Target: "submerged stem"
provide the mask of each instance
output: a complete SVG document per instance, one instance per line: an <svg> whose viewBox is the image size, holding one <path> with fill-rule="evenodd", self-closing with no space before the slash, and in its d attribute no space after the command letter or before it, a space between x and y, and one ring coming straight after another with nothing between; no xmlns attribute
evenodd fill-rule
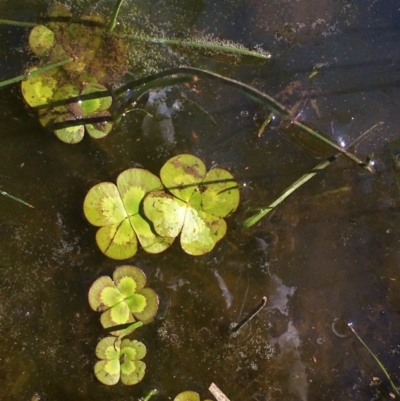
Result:
<svg viewBox="0 0 400 401"><path fill-rule="evenodd" d="M351 323L349 323L348 326L358 340L373 358L377 364L388 380L393 390L396 394L400 398L400 394L399 390L394 383L386 369L382 363L378 358L356 332Z"/></svg>
<svg viewBox="0 0 400 401"><path fill-rule="evenodd" d="M62 60L62 61L50 64L46 66L30 72L27 74L20 75L16 77L6 80L0 82L0 88L23 80L28 78L32 76L39 75L53 69L57 68L70 62L74 59L70 58L68 59Z"/></svg>

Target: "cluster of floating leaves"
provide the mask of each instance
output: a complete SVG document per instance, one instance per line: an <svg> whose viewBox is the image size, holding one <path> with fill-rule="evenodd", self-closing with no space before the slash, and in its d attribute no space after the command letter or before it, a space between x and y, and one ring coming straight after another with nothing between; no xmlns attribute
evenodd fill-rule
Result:
<svg viewBox="0 0 400 401"><path fill-rule="evenodd" d="M157 313L159 301L156 293L151 288L145 287L147 280L143 271L135 266L123 265L115 269L112 280L109 276L101 276L94 282L89 290L88 297L89 303L92 309L102 313L100 321L103 327L107 329L115 329L110 336L104 338L97 344L96 354L99 359L94 368L95 374L99 381L107 385L115 385L119 380L126 385L133 385L141 381L144 377L146 366L142 360L146 353L146 348L143 343L136 340L122 339L144 324L151 322ZM125 327L120 329L121 325Z"/></svg>
<svg viewBox="0 0 400 401"><path fill-rule="evenodd" d="M170 158L160 170L161 180L147 170L136 168L129 169L120 174L117 179L117 185L109 182L100 183L90 189L84 201L84 214L91 224L100 227L96 235L96 241L101 251L110 258L121 260L131 258L137 251L139 241L145 251L158 254L168 248L179 235L182 248L186 253L193 255L202 255L212 250L216 244L226 234L227 226L224 218L237 209L239 202L239 189L232 175L226 170L215 168L207 172L205 165L199 158L187 153Z"/></svg>
<svg viewBox="0 0 400 401"><path fill-rule="evenodd" d="M107 87L120 80L127 70L127 62L125 57L126 46L124 41L106 33L106 25L104 19L99 16L86 16L75 22L72 18L71 12L66 6L56 3L48 9L47 23L35 26L29 36L29 45L31 49L39 58L39 63L27 70L27 78L21 84L22 94L28 105L38 110L39 119L43 126L52 129L60 140L67 143L77 143L82 140L85 132L94 138L101 138L107 135L112 129L112 120L109 111L112 101L110 94ZM37 75L29 74L41 67L68 59L72 61L59 67Z"/></svg>

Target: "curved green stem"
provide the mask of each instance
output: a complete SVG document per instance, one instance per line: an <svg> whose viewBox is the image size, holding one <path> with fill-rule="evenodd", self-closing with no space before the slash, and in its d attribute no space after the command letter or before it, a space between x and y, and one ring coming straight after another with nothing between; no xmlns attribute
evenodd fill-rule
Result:
<svg viewBox="0 0 400 401"><path fill-rule="evenodd" d="M202 76L212 80L216 80L232 87L249 97L261 103L283 116L290 118L290 111L283 105L270 96L253 87L236 80L222 76L218 74L197 68L189 67L180 67L161 72L132 82L125 85L118 90L118 92L122 92L132 87L136 87L140 85L169 75L180 74L191 74L195 76ZM292 123L302 130L328 145L359 165L371 172L374 171L372 167L351 153L347 151L331 141L315 130L308 127L304 124L297 121L292 121Z"/></svg>

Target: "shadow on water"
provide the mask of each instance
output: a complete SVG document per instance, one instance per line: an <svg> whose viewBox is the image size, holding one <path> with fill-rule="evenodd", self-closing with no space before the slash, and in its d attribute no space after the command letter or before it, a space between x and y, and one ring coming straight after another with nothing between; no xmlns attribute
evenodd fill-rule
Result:
<svg viewBox="0 0 400 401"><path fill-rule="evenodd" d="M342 158L297 191L271 215L249 230L241 227L250 207L267 205L289 185L319 162L307 149L301 149L274 129L256 135L268 111L227 87L202 80L196 84L196 90L177 88L165 93L168 108L178 99L182 106L172 117L175 141L167 145L162 137L142 133L144 113L129 113L118 130L99 142L86 138L79 145L67 146L43 130L23 103L17 86L2 90L0 118L0 188L35 205L33 210L1 196L0 206L0 400L136 400L154 386L160 390L159 399L169 399L187 388L200 392L202 399L210 397L206 388L214 381L232 400L274 400L389 399L389 388L378 368L353 337L340 338L332 330L332 323L338 318L351 322L391 373L395 383L400 383L398 364L400 345L399 227L400 173L395 164L400 158L398 62L399 58L399 10L396 2L348 2L343 0L268 2L253 0L238 4L231 1L214 2L205 0L193 3L180 1L139 4L149 13L149 19L166 32L178 36L195 30L252 46L260 44L273 53L273 60L264 64L228 64L199 56L197 65L243 81L280 97L288 107L298 104L297 115L338 142L349 143L376 123L385 122L356 149L361 158L372 154L377 171L373 176ZM161 255L148 255L141 251L129 262L144 269L151 285L160 295L160 315L134 335L148 346L146 378L132 389L119 384L110 388L98 383L93 373L95 343L103 336L97 316L90 310L86 294L92 282L102 274L110 274L119 263L105 258L95 245L95 229L85 221L81 205L90 186L102 181L114 181L121 171L140 164L155 173L170 156L187 151L201 157L209 167L215 163L228 170L246 186L242 191L242 206L228 221L228 236L208 255L193 258L183 253L177 244ZM29 60L25 33L19 28L0 26L0 79L5 79L20 72ZM33 20L43 11L44 2L4 1L0 6L1 18ZM267 306L233 337L228 331L258 304L263 296L268 296ZM79 1L79 11L107 11L112 1ZM129 9L122 9L125 22L131 23L133 16Z"/></svg>

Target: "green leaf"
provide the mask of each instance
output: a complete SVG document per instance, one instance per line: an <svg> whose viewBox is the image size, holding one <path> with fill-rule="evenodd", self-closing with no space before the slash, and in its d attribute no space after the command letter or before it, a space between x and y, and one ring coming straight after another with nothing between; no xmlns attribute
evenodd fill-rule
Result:
<svg viewBox="0 0 400 401"><path fill-rule="evenodd" d="M96 355L99 359L108 360L118 359L120 355L121 340L114 337L109 336L100 340L96 347Z"/></svg>
<svg viewBox="0 0 400 401"><path fill-rule="evenodd" d="M123 277L119 282L117 287L124 299L129 297L133 295L135 293L136 289L136 284L135 280L130 277Z"/></svg>
<svg viewBox="0 0 400 401"><path fill-rule="evenodd" d="M193 391L186 391L179 393L174 399L174 401L200 401L200 397L198 393Z"/></svg>
<svg viewBox="0 0 400 401"><path fill-rule="evenodd" d="M142 326L144 322L136 322L132 314L130 313L127 321L118 325L112 318L111 311L110 309L102 313L100 320L102 327L107 330L110 335L115 336L119 338L122 338L130 334L138 328ZM127 328L120 329L117 327L126 324L130 324ZM113 327L116 327L116 329L112 330Z"/></svg>
<svg viewBox="0 0 400 401"><path fill-rule="evenodd" d="M105 360L99 361L95 364L94 371L96 378L102 383L106 385L113 385L117 384L120 378L120 363L118 359L110 361Z"/></svg>
<svg viewBox="0 0 400 401"><path fill-rule="evenodd" d="M77 125L75 126L71 126L54 130L55 135L64 143L73 144L79 143L83 139L84 135L85 129L83 125ZM67 114L62 116L57 117L54 121L56 123L67 123L70 121L75 121L76 117L72 114Z"/></svg>
<svg viewBox="0 0 400 401"><path fill-rule="evenodd" d="M53 110L59 112L66 112L70 109L71 113L76 117L78 114L83 115L83 113L79 105L75 99L75 103L69 102L68 104L68 99L77 98L79 95L79 91L77 87L73 85L69 84L63 86L56 91L52 99L52 102L59 102L64 104L55 105Z"/></svg>
<svg viewBox="0 0 400 401"><path fill-rule="evenodd" d="M112 286L107 286L101 291L100 298L102 303L107 309L116 306L121 303L124 299L123 295L120 292L115 286L111 287Z"/></svg>
<svg viewBox="0 0 400 401"><path fill-rule="evenodd" d="M53 97L55 89L57 88L58 82L53 76L55 73L54 71L50 71L46 73L30 76L28 74L39 69L37 67L33 67L27 71L28 78L21 82L21 86L22 94L25 100L30 107L37 107L47 105Z"/></svg>
<svg viewBox="0 0 400 401"><path fill-rule="evenodd" d="M128 359L126 359L121 367L121 382L126 385L134 385L140 382L143 378L145 374L146 366L143 361L135 361L133 362Z"/></svg>
<svg viewBox="0 0 400 401"><path fill-rule="evenodd" d="M130 348L134 350L134 358L135 360L139 360L144 358L146 354L146 346L141 342L137 340L134 340L124 339L121 344L121 354L124 353L127 348Z"/></svg>
<svg viewBox="0 0 400 401"><path fill-rule="evenodd" d="M117 188L115 184L108 182L103 182L91 188L85 198L84 203L84 212L85 216L90 223L96 226L106 226L115 225L119 223L127 217L127 214Z"/></svg>
<svg viewBox="0 0 400 401"><path fill-rule="evenodd" d="M113 127L114 123L110 119L111 115L108 111L103 111L89 116L90 118L99 119L103 120L92 124L85 124L85 128L90 136L95 139L99 139L103 138L108 135L111 131Z"/></svg>
<svg viewBox="0 0 400 401"><path fill-rule="evenodd" d="M136 318L136 312L143 312L147 304L145 296L140 294L134 294L127 298L126 301L126 305L127 303L129 309L134 315Z"/></svg>
<svg viewBox="0 0 400 401"><path fill-rule="evenodd" d="M160 176L163 183L168 190L175 196L183 201L188 202L192 195L197 189L197 184L201 183L206 174L206 168L203 162L198 158L189 154L182 154L169 159L163 166L160 171Z"/></svg>
<svg viewBox="0 0 400 401"><path fill-rule="evenodd" d="M159 253L163 251L169 247L173 242L175 238L165 238L156 234L152 229L148 221L143 218L140 214L136 214L130 218L131 223L135 231L141 245L146 252L154 254Z"/></svg>
<svg viewBox="0 0 400 401"><path fill-rule="evenodd" d="M212 250L217 242L226 234L226 228L227 230L226 222L221 218L196 210L192 208L188 208L188 210L183 227L181 235L181 245L183 250L187 253L193 255L202 255Z"/></svg>
<svg viewBox="0 0 400 401"><path fill-rule="evenodd" d="M124 219L119 225L105 226L100 228L96 234L96 241L101 251L107 256L116 260L122 260L127 259L135 255L137 251L137 239L134 231L128 219Z"/></svg>
<svg viewBox="0 0 400 401"><path fill-rule="evenodd" d="M163 237L167 237L174 238L178 236L182 229L185 220L188 207L186 203L170 195L163 192L154 192L147 195L144 201L143 206L144 212L148 218L152 221L156 232Z"/></svg>
<svg viewBox="0 0 400 401"><path fill-rule="evenodd" d="M103 303L102 297L103 291L107 288L116 289L115 285L111 278L107 276L102 276L96 279L90 288L88 293L88 297L89 303L91 307L94 311L103 311L109 308L110 306Z"/></svg>
<svg viewBox="0 0 400 401"><path fill-rule="evenodd" d="M240 195L237 183L234 180L233 176L228 171L218 168L214 168L208 172L201 185L202 190L201 193L201 203L203 211L219 217L225 217L235 211L239 205Z"/></svg>
<svg viewBox="0 0 400 401"><path fill-rule="evenodd" d="M153 174L146 170L137 168L132 168L122 172L117 179L117 186L126 209L130 215L136 215L139 211L140 205L145 195L149 192L163 189L160 179Z"/></svg>
<svg viewBox="0 0 400 401"><path fill-rule="evenodd" d="M116 268L113 274L113 279L116 286L120 289L120 284L123 279L128 277L132 279L135 283L136 287L132 292L126 293L125 297L132 295L136 291L141 289L145 287L147 280L145 273L140 269L135 266L127 265L123 265Z"/></svg>
<svg viewBox="0 0 400 401"><path fill-rule="evenodd" d="M156 315L158 310L159 303L159 299L156 293L153 289L147 287L138 291L138 295L143 296L145 300L145 305L141 312L137 307L135 311L132 307L130 298L127 301L128 305L136 318L146 324L152 321Z"/></svg>
<svg viewBox="0 0 400 401"><path fill-rule="evenodd" d="M83 111L85 116L88 116L98 112L104 111L110 108L112 103L112 96L105 96L104 92L107 92L107 88L102 85L95 83L88 83L81 92L82 95L91 95L95 96L97 92L99 97L100 96L102 97L84 98L81 102L81 107Z"/></svg>
<svg viewBox="0 0 400 401"><path fill-rule="evenodd" d="M105 328L110 328L122 324L129 323L130 321L134 322L134 320L128 306L125 301L122 302L103 312L100 318L101 325Z"/></svg>
<svg viewBox="0 0 400 401"><path fill-rule="evenodd" d="M45 55L52 47L54 43L55 39L54 32L49 29L43 25L36 25L31 31L29 37L29 45L31 49L36 55L41 56Z"/></svg>

